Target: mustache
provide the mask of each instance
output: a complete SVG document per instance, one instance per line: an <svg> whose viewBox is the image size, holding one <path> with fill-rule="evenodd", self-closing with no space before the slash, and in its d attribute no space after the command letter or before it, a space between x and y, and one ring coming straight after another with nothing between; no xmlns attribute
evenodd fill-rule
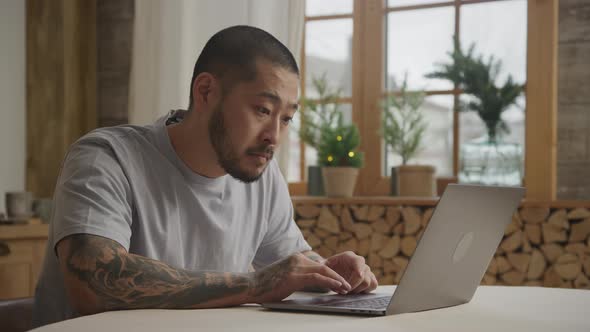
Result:
<svg viewBox="0 0 590 332"><path fill-rule="evenodd" d="M269 156L270 157L269 159L273 157L274 153L274 148L271 146L267 145L263 145L254 148L248 149L246 152L249 154L264 154Z"/></svg>

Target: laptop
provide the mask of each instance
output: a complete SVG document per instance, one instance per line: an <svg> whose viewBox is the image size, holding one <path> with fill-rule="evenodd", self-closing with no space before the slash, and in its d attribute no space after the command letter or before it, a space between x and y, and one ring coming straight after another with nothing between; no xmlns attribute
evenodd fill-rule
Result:
<svg viewBox="0 0 590 332"><path fill-rule="evenodd" d="M380 316L422 311L464 304L471 300L502 238L505 230L525 193L525 189L521 187L508 187L449 184L439 201L429 222L402 277L393 294L323 295L300 299L285 300L278 302L261 304L266 308L284 310L324 312Z"/></svg>

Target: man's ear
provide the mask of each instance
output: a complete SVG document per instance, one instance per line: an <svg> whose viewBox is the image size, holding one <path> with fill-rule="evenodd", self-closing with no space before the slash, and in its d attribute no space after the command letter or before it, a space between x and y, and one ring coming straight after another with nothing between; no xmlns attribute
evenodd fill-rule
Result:
<svg viewBox="0 0 590 332"><path fill-rule="evenodd" d="M204 72L198 75L195 79L192 87L192 91L195 102L196 105L205 106L214 104L216 96L218 93L219 85L217 80L212 74Z"/></svg>

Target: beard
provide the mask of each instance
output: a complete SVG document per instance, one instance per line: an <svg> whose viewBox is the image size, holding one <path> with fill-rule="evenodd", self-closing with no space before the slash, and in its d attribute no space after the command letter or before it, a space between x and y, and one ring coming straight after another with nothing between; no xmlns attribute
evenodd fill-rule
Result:
<svg viewBox="0 0 590 332"><path fill-rule="evenodd" d="M256 181L261 177L272 158L274 154L273 148L266 144L260 145L246 150L246 155L257 154L265 154L270 156L266 163L263 170L259 172L255 170L251 171L240 166L241 157L228 135L228 131L225 125L223 105L223 99L214 110L208 123L209 137L220 165L230 176L245 183L251 183Z"/></svg>

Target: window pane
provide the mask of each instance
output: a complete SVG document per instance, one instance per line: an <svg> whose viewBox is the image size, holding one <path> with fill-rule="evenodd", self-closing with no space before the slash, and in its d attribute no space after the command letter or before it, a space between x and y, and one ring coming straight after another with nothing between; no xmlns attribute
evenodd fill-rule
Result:
<svg viewBox="0 0 590 332"><path fill-rule="evenodd" d="M516 82L521 84L526 82L526 62L527 0L512 0L473 4L466 4L461 7L461 45L464 50L475 44L475 56L483 55L486 60L491 56L502 61L502 66L495 83L499 86L503 85L507 77L511 75ZM501 142L510 143L519 143L518 147L505 147L487 150L478 144L466 145L467 142L484 142L487 135L486 127L476 112L460 113L460 181L477 182L492 184L503 184L508 185L519 184L522 174L522 153L519 158L519 148L524 153L525 130L524 125L525 117L524 110L525 98L523 94L518 98L516 103L503 112L501 116L510 132L500 136ZM462 101L469 100L469 96L461 96Z"/></svg>
<svg viewBox="0 0 590 332"><path fill-rule="evenodd" d="M460 123L459 128L459 144L462 145L462 144L473 140L478 139L486 135L486 128L484 123L476 112L463 112L459 113L459 119ZM467 103L474 99L470 96L466 95L461 95L460 99L462 103Z"/></svg>
<svg viewBox="0 0 590 332"><path fill-rule="evenodd" d="M503 83L509 73L518 83L524 83L526 79L526 66L527 0L512 0L474 4L466 4L461 7L461 18L460 22L461 42L463 49L467 49L471 44L475 42L475 53L484 55L486 59L491 55L502 61L502 69L497 80Z"/></svg>
<svg viewBox="0 0 590 332"><path fill-rule="evenodd" d="M449 90L453 88L452 84L445 80L428 79L423 76L435 69L435 63L447 60L447 54L453 47L452 37L454 33L454 7L442 7L389 13L387 19L387 74L386 85L388 90L396 90L403 79L404 73L408 71L408 89Z"/></svg>
<svg viewBox="0 0 590 332"><path fill-rule="evenodd" d="M511 106L502 113L501 117L503 121L507 124L510 132L503 137L504 141L512 143L518 143L522 145L524 150L525 136L525 98L522 94L517 100L515 105Z"/></svg>
<svg viewBox="0 0 590 332"><path fill-rule="evenodd" d="M388 0L388 7L410 6L419 5L433 4L436 3L449 2L453 0ZM454 4L450 4L451 7Z"/></svg>
<svg viewBox="0 0 590 332"><path fill-rule="evenodd" d="M413 158L409 162L409 164L415 164L430 165L436 167L436 176L451 176L453 173L453 105L453 95L438 95L436 96L428 96L422 106L422 110L428 125L422 144L422 150ZM385 151L385 167L384 174L391 176L391 167L401 165L401 157L389 151Z"/></svg>
<svg viewBox="0 0 590 332"><path fill-rule="evenodd" d="M325 73L327 76L329 86L342 89L342 97L351 96L352 86L352 44L353 24L352 19L337 19L339 20L317 21L311 21L306 24L306 35L305 46L306 56L305 69L306 89L305 93L308 98L316 98L317 94L311 83L313 77L319 77Z"/></svg>
<svg viewBox="0 0 590 332"><path fill-rule="evenodd" d="M501 114L501 118L506 124L510 132L506 134L501 134L502 141L512 143L518 143L524 146L525 132L525 99L524 95L517 98L516 103L510 106ZM460 120L460 130L459 134L460 144L477 139L482 139L487 133L486 126L477 113L473 111L469 111L467 112L461 112L459 116ZM463 94L460 98L463 103L466 103L474 98Z"/></svg>
<svg viewBox="0 0 590 332"><path fill-rule="evenodd" d="M318 165L317 156L317 150L311 147L306 145L305 150L305 155L306 167L311 166ZM352 104L342 104L339 106L341 111L342 109L344 119L344 123L348 124L352 123ZM307 182L307 178L305 179ZM362 141L362 136L361 139ZM307 177L307 173L306 176Z"/></svg>
<svg viewBox="0 0 590 332"><path fill-rule="evenodd" d="M353 11L353 0L306 0L306 16L334 15L335 14L351 14Z"/></svg>

